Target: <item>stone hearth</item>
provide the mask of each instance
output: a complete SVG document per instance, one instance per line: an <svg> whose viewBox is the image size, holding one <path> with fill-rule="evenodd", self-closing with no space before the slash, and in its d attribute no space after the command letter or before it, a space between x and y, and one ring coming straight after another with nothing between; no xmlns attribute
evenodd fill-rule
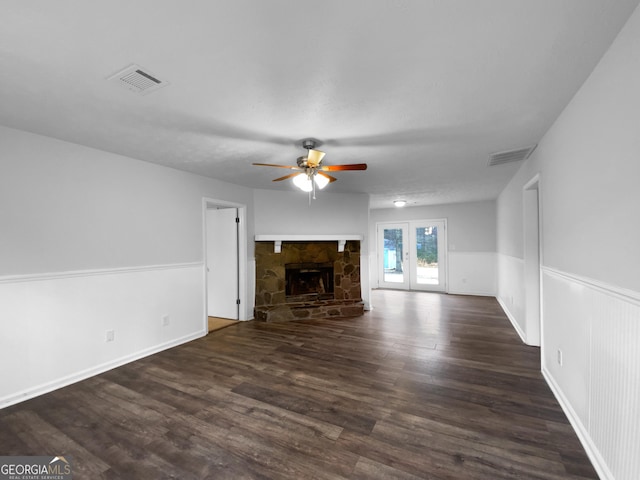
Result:
<svg viewBox="0 0 640 480"><path fill-rule="evenodd" d="M364 307L361 296L360 273L360 241L346 241L343 252L339 252L336 241L286 241L281 244L281 253L274 253L274 241L256 241L255 246L256 268L256 303L254 314L256 320L269 322L332 317L339 318L363 315ZM287 295L287 265L304 266L311 270L312 265L333 266L332 295L326 291L308 293L301 295Z"/></svg>

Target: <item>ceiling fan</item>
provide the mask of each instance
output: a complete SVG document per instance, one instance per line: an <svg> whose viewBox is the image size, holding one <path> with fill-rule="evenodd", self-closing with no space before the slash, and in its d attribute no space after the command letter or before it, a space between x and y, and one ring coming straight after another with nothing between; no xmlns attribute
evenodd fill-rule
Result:
<svg viewBox="0 0 640 480"><path fill-rule="evenodd" d="M337 180L336 178L326 173L334 171L363 170L367 170L367 164L363 163L355 164L331 165L322 165L322 161L326 153L315 149L316 145L316 141L312 139L303 140L302 146L307 150L307 155L298 158L295 166L260 163L253 163L253 165L283 168L292 170L296 170L296 172L274 179L273 182L285 180L291 178L296 186L302 190L309 193L313 192L313 198L315 199L315 188L323 189L327 185Z"/></svg>

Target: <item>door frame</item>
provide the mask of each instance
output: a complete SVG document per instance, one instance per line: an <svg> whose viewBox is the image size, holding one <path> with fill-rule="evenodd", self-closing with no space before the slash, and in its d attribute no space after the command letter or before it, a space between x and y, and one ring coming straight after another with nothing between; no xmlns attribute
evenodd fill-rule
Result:
<svg viewBox="0 0 640 480"><path fill-rule="evenodd" d="M244 321L251 319L250 312L252 306L247 297L248 293L247 258L247 228L246 221L247 215L246 211L247 209L246 205L234 202L206 197L202 197L202 224L203 274L204 325L206 330L208 330L208 286L207 263L207 218L206 213L207 209L219 207L226 208L236 208L239 218L237 243L238 247L236 252L238 269L238 298L240 301L238 312L238 320Z"/></svg>
<svg viewBox="0 0 640 480"><path fill-rule="evenodd" d="M431 292L448 293L448 284L449 274L448 261L447 218L433 218L429 219L404 220L376 222L376 228L377 262L376 269L378 281L377 282L379 288L392 288L413 291L424 291ZM442 241L442 250L439 254L439 263L442 263L444 270L442 277L442 288L430 289L427 283L426 288L412 288L413 267L418 266L415 260L414 243L415 232L413 230L416 226L427 225L437 222L441 222L443 226L443 230L439 236ZM382 285L384 276L383 267L383 263L384 247L380 229L389 226L398 227L402 225L407 225L407 234L406 249L409 254L409 263L415 261L416 265L410 265L406 273L407 277L403 283L397 286L393 286L386 284Z"/></svg>

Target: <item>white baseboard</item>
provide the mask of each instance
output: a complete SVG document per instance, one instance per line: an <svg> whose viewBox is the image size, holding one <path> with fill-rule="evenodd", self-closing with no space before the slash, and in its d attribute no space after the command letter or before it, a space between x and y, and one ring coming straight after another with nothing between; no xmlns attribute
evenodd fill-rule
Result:
<svg viewBox="0 0 640 480"><path fill-rule="evenodd" d="M492 297L496 297L495 293L491 292L481 291L474 291L449 289L447 293L449 294L456 295L482 296Z"/></svg>
<svg viewBox="0 0 640 480"><path fill-rule="evenodd" d="M5 397L0 399L0 408L4 408L36 397L92 377L137 360L197 339L207 335L207 331L203 330L153 347L136 352L114 360L67 376Z"/></svg>
<svg viewBox="0 0 640 480"><path fill-rule="evenodd" d="M521 339L523 343L527 344L524 331L521 328L509 310L506 305L500 298L496 296L496 299L500 305L516 331Z"/></svg>

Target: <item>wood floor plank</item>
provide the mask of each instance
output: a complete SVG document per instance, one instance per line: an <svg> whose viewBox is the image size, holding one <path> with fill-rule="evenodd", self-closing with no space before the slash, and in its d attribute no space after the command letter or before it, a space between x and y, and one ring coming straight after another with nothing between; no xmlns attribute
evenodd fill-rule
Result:
<svg viewBox="0 0 640 480"><path fill-rule="evenodd" d="M2 444L3 455L44 455L48 454L60 456L66 455L72 458L74 469L74 474L81 477L90 478L100 478L109 470L110 465L84 447L81 442L77 442L70 436L64 433L60 429L43 419L39 413L21 409L5 417L2 422L5 427L23 441L28 446L28 450L14 451L9 450ZM53 444L55 450L49 450Z"/></svg>
<svg viewBox="0 0 640 480"><path fill-rule="evenodd" d="M350 478L354 479L369 480L419 480L427 477L418 476L402 471L362 456L357 463L352 475Z"/></svg>
<svg viewBox="0 0 640 480"><path fill-rule="evenodd" d="M476 438L470 439L460 428L453 434L449 435L440 430L438 434L426 435L422 432L388 421L379 421L374 429L372 436L393 444L402 444L418 451L440 452L441 455L453 456L454 461L469 461L469 459L486 464L499 465L508 463L514 471L521 472L524 478L535 478L538 471L543 470L545 474L554 473L562 478L566 473L560 454L553 460L541 456L537 456L530 453L524 454L503 449L503 445L492 445L486 436L480 440Z"/></svg>
<svg viewBox="0 0 640 480"><path fill-rule="evenodd" d="M581 480L598 478L580 443L540 373L540 350L523 344L494 298L383 290L372 292L375 309L355 319L316 319L282 323L239 322L197 340L126 365L103 374L0 411L0 455L70 455L74 460L76 478L127 479L179 478L184 479L335 479L364 478L373 479L498 480L502 479Z"/></svg>
<svg viewBox="0 0 640 480"><path fill-rule="evenodd" d="M213 419L227 416L233 424L229 432L242 435L255 441L268 445L279 452L277 458L291 458L293 462L298 462L303 458L306 468L316 471L322 471L330 476L342 477L350 474L358 460L358 456L342 449L338 448L333 440L317 436L307 426L292 421L282 422L272 416L268 417L250 414L250 418L229 409L216 407L210 407L209 413Z"/></svg>
<svg viewBox="0 0 640 480"><path fill-rule="evenodd" d="M315 419L308 416L284 409L241 395L216 389L212 389L208 391L208 396L218 409L227 409L231 412L262 420L266 420L287 425L292 429L302 430L307 437L323 437L332 440L336 440L344 429L330 423ZM208 418L215 414L208 409L203 414Z"/></svg>
<svg viewBox="0 0 640 480"><path fill-rule="evenodd" d="M343 428L365 433L369 433L375 424L375 419L362 415L360 415L352 411L342 410L336 407L335 402L328 401L324 402L317 399L306 398L296 395L286 394L280 391L268 389L263 387L246 383L244 383L233 389L233 393L242 395L285 409L294 411L322 421L328 422Z"/></svg>

